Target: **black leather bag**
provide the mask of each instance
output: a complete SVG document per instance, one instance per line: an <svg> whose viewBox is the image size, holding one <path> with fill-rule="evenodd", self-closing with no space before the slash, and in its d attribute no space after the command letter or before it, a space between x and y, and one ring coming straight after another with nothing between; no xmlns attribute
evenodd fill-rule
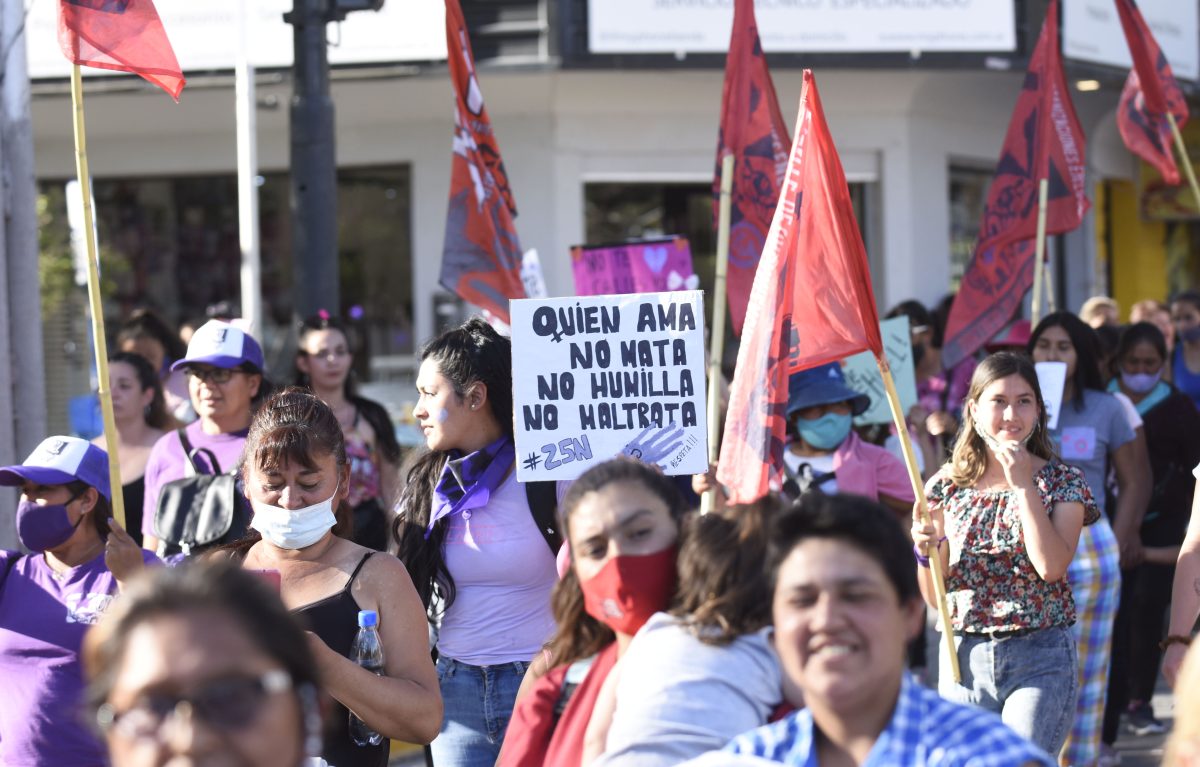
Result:
<svg viewBox="0 0 1200 767"><path fill-rule="evenodd" d="M159 541L157 553L160 557L178 555L191 556L208 549L240 539L247 533L250 516L248 505L242 492L236 466L230 473L222 473L215 455L206 448L193 448L181 427L177 433L192 472L190 476L166 483L162 486L154 514L153 529ZM215 473L208 474L201 471L194 458L202 452Z"/></svg>

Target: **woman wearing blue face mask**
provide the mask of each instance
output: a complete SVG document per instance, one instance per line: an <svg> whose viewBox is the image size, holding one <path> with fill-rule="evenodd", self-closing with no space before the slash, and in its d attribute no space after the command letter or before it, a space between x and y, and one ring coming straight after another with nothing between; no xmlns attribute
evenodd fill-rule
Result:
<svg viewBox="0 0 1200 767"><path fill-rule="evenodd" d="M870 398L846 386L840 364L833 363L794 374L789 380L789 399L786 412L790 433L795 437L785 451L785 492L795 495L812 489L829 494L840 492L864 496L882 503L906 516L911 512L914 496L908 475L902 462L886 450L861 440L852 428L854 416L863 414L870 405Z"/></svg>
<svg viewBox="0 0 1200 767"><path fill-rule="evenodd" d="M1109 384L1109 391L1121 391L1130 398L1143 420L1153 482L1151 497L1139 531L1143 559L1122 571L1122 590L1114 629L1113 652L1102 738L1110 746L1115 742L1121 715L1127 711L1129 724L1139 735L1163 731L1163 725L1154 718L1150 702L1158 675L1163 622L1170 600L1175 564L1188 524L1190 501L1195 483L1190 470L1200 462L1200 414L1189 397L1162 379L1167 359L1166 341L1158 326L1144 322L1127 327L1122 334L1115 354L1117 377Z"/></svg>
<svg viewBox="0 0 1200 767"><path fill-rule="evenodd" d="M382 767L388 760L388 738L427 744L437 734L442 718L442 701L429 653L424 610L405 568L396 558L366 548L335 534L337 522L351 513L347 503L349 468L342 429L330 408L306 390L291 388L270 399L256 412L247 437L243 474L245 489L253 510L250 536L224 550L248 569L278 572L283 603L310 626L310 643L323 687L336 701L326 720L324 759L338 767ZM379 676L348 659L360 610L376 611L385 664ZM349 735L348 724L351 711L384 739L379 745L357 746Z"/></svg>

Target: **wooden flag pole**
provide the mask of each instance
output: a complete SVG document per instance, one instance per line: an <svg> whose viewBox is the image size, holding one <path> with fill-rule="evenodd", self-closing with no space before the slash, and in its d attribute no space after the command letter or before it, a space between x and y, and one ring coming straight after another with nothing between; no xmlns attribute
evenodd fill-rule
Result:
<svg viewBox="0 0 1200 767"><path fill-rule="evenodd" d="M1198 207L1200 209L1200 188L1181 133L1173 113L1168 110L1167 115L1178 154Z"/></svg>
<svg viewBox="0 0 1200 767"><path fill-rule="evenodd" d="M899 397L889 365L884 357L877 357L877 362L885 387L886 395L901 444L906 465L917 502L919 520L923 523L929 523L930 517L924 487ZM946 596L945 582L939 553L935 551L929 555L935 598L954 680L959 684L962 680Z"/></svg>
<svg viewBox="0 0 1200 767"><path fill-rule="evenodd" d="M1053 288L1053 282L1052 277L1053 271L1048 256L1044 266L1044 287L1048 308L1050 313L1054 313L1057 311L1055 294Z"/></svg>
<svg viewBox="0 0 1200 767"><path fill-rule="evenodd" d="M105 442L108 455L111 502L113 518L122 528L126 527L119 464L118 441L110 389L106 343L100 291L98 259L93 217L91 188L86 146L81 69L79 64L73 64L71 81L77 173L82 200L84 237L86 243L88 292L90 301L92 330L98 380L98 393L103 421Z"/></svg>
<svg viewBox="0 0 1200 767"><path fill-rule="evenodd" d="M735 156L730 152L722 158L720 192L718 214L718 225L712 324L711 331L708 373L708 400L707 405L709 466L716 463L719 453L720 425L719 421L720 401L721 363L724 353L724 348L727 299L726 284L731 221L732 191ZM716 489L711 489L701 497L700 514L708 513L714 507Z"/></svg>
<svg viewBox="0 0 1200 767"><path fill-rule="evenodd" d="M1031 317L1031 325L1036 328L1041 316L1041 307L1043 287L1045 253L1046 247L1046 229L1048 194L1048 179L1044 178L1039 181L1038 210L1035 256L1035 265Z"/></svg>

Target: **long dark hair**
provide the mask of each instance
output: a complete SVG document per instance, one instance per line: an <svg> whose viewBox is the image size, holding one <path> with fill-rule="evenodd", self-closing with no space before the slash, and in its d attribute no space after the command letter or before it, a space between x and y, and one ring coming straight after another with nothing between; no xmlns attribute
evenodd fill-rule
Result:
<svg viewBox="0 0 1200 767"><path fill-rule="evenodd" d="M124 363L134 369L141 391L152 389L154 394L144 414L144 420L148 426L164 431L174 427L176 421L166 410L164 395L161 381L151 364L144 356L131 352L115 352L109 358L110 363Z"/></svg>
<svg viewBox="0 0 1200 767"><path fill-rule="evenodd" d="M394 464L400 460L401 450L395 435L394 427L385 408L374 401L358 395L355 386L353 370L347 376L343 384L343 394L354 406L359 414L369 423L375 435L376 445L384 459ZM314 315L303 320L299 325L297 357L308 354L302 349L306 336L310 333L322 330L332 330L341 334L348 347L352 341L346 326L337 319L323 315ZM311 388L311 378L294 363L294 386ZM394 499L385 499L389 505Z"/></svg>
<svg viewBox="0 0 1200 767"><path fill-rule="evenodd" d="M298 465L311 469L316 469L315 458L333 455L339 472L348 464L343 433L335 415L329 407L312 393L297 387L288 387L274 395L257 410L250 426L243 452L242 481L248 488L252 470L269 471L283 464ZM349 540L353 539L353 512L344 498L335 510L337 521L332 531L336 535ZM262 536L252 528L243 539L220 548L240 560Z"/></svg>
<svg viewBox="0 0 1200 767"><path fill-rule="evenodd" d="M1035 395L1038 409L1038 419L1027 445L1029 453L1050 461L1054 456L1054 450L1048 434L1045 404L1041 392L1036 370L1030 359L1024 355L1012 352L997 352L984 359L976 368L972 376L966 402L977 404L984 390L994 382L1017 374L1031 387ZM981 478L986 468L988 448L976 430L974 407L964 406L962 421L950 460L948 478L959 487L971 487Z"/></svg>
<svg viewBox="0 0 1200 767"><path fill-rule="evenodd" d="M1121 333L1114 356L1115 366L1120 373L1120 363L1139 343L1145 343L1151 345L1162 359L1165 365L1168 359L1165 337L1160 329L1154 324L1147 322L1139 322L1126 327Z"/></svg>
<svg viewBox="0 0 1200 767"><path fill-rule="evenodd" d="M179 336L170 330L165 321L155 312L148 308L141 308L134 311L119 327L115 339L118 346L129 341L135 341L140 338L150 338L158 342L164 349L165 364L169 364L184 357L186 353L186 348Z"/></svg>
<svg viewBox="0 0 1200 767"><path fill-rule="evenodd" d="M568 664L595 654L615 640L615 632L586 612L580 583L573 566L553 588L551 604L557 632L546 646L555 665ZM691 509L672 481L654 468L631 458L621 457L602 463L588 470L572 484L562 502L560 512L563 522L564 535L569 541L571 518L585 496L618 482L638 484L663 501L678 525Z"/></svg>
<svg viewBox="0 0 1200 767"><path fill-rule="evenodd" d="M423 347L420 356L422 362L433 361L452 387L456 397L462 399L473 384L482 383L486 386L489 411L505 435L513 435L513 406L511 368L511 342L480 318L473 318L456 328L446 331ZM406 485L399 502L399 513L392 525L398 556L406 566L424 605L428 610L435 588L443 600L444 609L454 602L455 586L442 554L446 525L444 520L435 525L427 540L426 531L431 518L434 488L450 455L446 451L426 451L418 457L408 472Z"/></svg>
<svg viewBox="0 0 1200 767"><path fill-rule="evenodd" d="M1104 381L1100 372L1100 358L1097 339L1094 330L1074 314L1063 310L1051 314L1042 319L1033 331L1026 347L1028 354L1032 356L1040 336L1049 328L1060 327L1065 331L1070 339L1076 355L1076 369L1072 378L1073 394L1073 406L1078 412L1084 409L1084 390L1104 391Z"/></svg>

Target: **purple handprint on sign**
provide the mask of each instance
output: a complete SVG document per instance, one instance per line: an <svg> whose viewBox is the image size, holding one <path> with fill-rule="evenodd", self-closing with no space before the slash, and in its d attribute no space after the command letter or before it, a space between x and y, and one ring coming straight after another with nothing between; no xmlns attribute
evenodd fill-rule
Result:
<svg viewBox="0 0 1200 767"><path fill-rule="evenodd" d="M649 464L660 465L674 453L683 444L684 428L678 424L672 423L664 427L651 426L646 429L622 449L622 454L627 455Z"/></svg>

